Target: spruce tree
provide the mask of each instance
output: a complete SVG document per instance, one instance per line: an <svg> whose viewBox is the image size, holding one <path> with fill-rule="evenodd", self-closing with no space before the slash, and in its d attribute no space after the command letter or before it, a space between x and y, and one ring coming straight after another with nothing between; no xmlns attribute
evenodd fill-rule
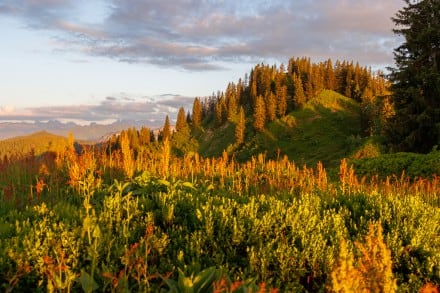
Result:
<svg viewBox="0 0 440 293"><path fill-rule="evenodd" d="M146 145L150 143L151 139L151 130L147 127L142 127L140 130L139 138L141 146L142 145Z"/></svg>
<svg viewBox="0 0 440 293"><path fill-rule="evenodd" d="M260 94L256 99L254 111L254 126L255 130L259 131L263 131L264 130L266 115L265 103L263 98Z"/></svg>
<svg viewBox="0 0 440 293"><path fill-rule="evenodd" d="M306 101L306 97L304 92L303 85L301 78L301 77L295 74L293 75L294 95L294 104L296 109L300 108L304 105Z"/></svg>
<svg viewBox="0 0 440 293"><path fill-rule="evenodd" d="M245 116L243 107L241 105L239 112L238 122L235 129L235 136L236 144L239 145L243 144L244 143L245 133Z"/></svg>
<svg viewBox="0 0 440 293"><path fill-rule="evenodd" d="M169 119L168 114L165 119L165 121L162 132L162 138L165 142L165 140L170 140L171 136L171 128Z"/></svg>
<svg viewBox="0 0 440 293"><path fill-rule="evenodd" d="M392 131L388 134L396 150L423 152L429 152L433 146L439 144L440 122L440 0L429 0L415 1L405 0L406 6L397 12L393 20L397 28L393 31L404 38L404 42L394 50L396 68L391 69L390 80L391 80L396 114L392 122Z"/></svg>
<svg viewBox="0 0 440 293"><path fill-rule="evenodd" d="M180 107L179 111L178 112L176 123L176 131L178 132L183 130L187 128L188 128L185 111L183 107Z"/></svg>
<svg viewBox="0 0 440 293"><path fill-rule="evenodd" d="M193 103L192 114L192 121L194 128L199 128L201 124L202 116L202 105L199 99L200 98L195 98Z"/></svg>
<svg viewBox="0 0 440 293"><path fill-rule="evenodd" d="M266 113L267 121L270 122L274 121L276 118L276 110L277 108L276 101L277 103L275 95L271 92L267 94L266 99Z"/></svg>
<svg viewBox="0 0 440 293"><path fill-rule="evenodd" d="M287 86L283 85L283 86L277 88L277 113L279 117L282 117L286 115L288 105L287 102Z"/></svg>

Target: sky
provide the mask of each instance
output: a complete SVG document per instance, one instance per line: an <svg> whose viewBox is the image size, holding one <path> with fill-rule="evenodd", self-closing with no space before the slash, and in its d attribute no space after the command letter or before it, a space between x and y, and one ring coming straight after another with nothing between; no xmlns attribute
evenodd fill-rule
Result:
<svg viewBox="0 0 440 293"><path fill-rule="evenodd" d="M330 58L358 62L363 66L371 66L374 70L393 66L393 51L402 41L392 33L393 25L391 19L404 4L403 0L231 0L0 0L0 117L0 121L38 120L83 121L109 122L119 119L147 119L175 114L181 105L189 111L194 97L204 97L225 89L228 82L238 82L256 63L275 64L287 63L289 58L306 56L316 63Z"/></svg>

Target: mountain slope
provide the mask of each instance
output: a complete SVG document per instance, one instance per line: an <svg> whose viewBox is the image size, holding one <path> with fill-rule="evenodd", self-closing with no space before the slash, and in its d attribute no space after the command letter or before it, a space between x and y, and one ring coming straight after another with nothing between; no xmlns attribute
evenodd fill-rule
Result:
<svg viewBox="0 0 440 293"><path fill-rule="evenodd" d="M41 154L47 151L53 151L63 149L67 146L67 138L61 136L55 135L45 131L41 131L25 136L21 136L8 139L0 141L0 156L2 159L5 155L9 157L12 156L28 154L33 150L35 155Z"/></svg>

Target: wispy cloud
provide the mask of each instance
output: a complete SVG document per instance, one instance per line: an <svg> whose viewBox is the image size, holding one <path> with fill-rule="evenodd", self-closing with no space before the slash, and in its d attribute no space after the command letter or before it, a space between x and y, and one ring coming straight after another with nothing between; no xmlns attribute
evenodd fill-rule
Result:
<svg viewBox="0 0 440 293"><path fill-rule="evenodd" d="M166 115L170 115L173 120L179 108L183 107L188 110L192 107L193 98L176 95L166 95L147 97L132 98L123 93L119 95L108 97L98 105L74 105L17 109L5 106L0 108L0 121L46 121L50 120L69 121L75 121L84 123L95 122L99 122L103 123L111 121L122 120L140 120L149 121L152 126L161 125Z"/></svg>
<svg viewBox="0 0 440 293"><path fill-rule="evenodd" d="M285 60L293 55L298 56L310 56L317 59L327 58L352 59L367 65L377 65L390 64L392 60L392 50L397 44L399 39L391 33L392 23L390 19L404 3L400 0L340 0L330 1L324 0L310 1L306 0L244 1L227 0L221 1L205 1L121 0L103 1L53 0L4 0L0 7L0 14L20 18L31 28L52 30L61 49L78 51L88 55L109 57L122 62L152 64L198 71L222 69L225 62L258 62L267 58ZM97 10L96 15L81 17L81 12L86 2L89 10Z"/></svg>

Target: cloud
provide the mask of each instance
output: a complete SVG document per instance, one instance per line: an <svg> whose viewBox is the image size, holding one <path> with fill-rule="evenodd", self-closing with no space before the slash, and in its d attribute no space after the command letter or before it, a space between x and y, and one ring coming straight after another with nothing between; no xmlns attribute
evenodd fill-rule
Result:
<svg viewBox="0 0 440 293"><path fill-rule="evenodd" d="M148 64L185 69L190 71L221 70L226 62L260 62L266 59L277 59L285 62L291 56L309 56L315 59L333 58L359 61L362 65L389 65L392 61L392 49L398 45L399 39L391 31L393 25L390 19L403 5L402 0L339 0L331 1L323 0L311 1L307 0L245 1L226 0L210 1L205 0L195 1L177 0L173 1L151 0L134 0L90 1L87 10L97 10L96 15L92 13L87 17L82 18L78 15L84 14L84 1L68 0L5 0L0 7L0 14L21 18L30 28L52 30L61 49L78 51L87 55L108 57L122 62Z"/></svg>
<svg viewBox="0 0 440 293"><path fill-rule="evenodd" d="M166 95L147 97L135 97L127 96L127 94L122 93L114 96L108 97L98 105L78 105L58 106L17 109L5 106L0 107L0 121L47 121L51 120L68 121L79 121L83 123L98 122L104 123L109 121L124 120L141 120L150 121L152 125L162 125L166 115L170 115L170 119L174 119L180 106L190 111L193 102L193 98L179 95Z"/></svg>
<svg viewBox="0 0 440 293"><path fill-rule="evenodd" d="M14 113L15 109L15 107L7 105L5 106L0 106L0 115L6 114L7 115L8 115L12 113Z"/></svg>

